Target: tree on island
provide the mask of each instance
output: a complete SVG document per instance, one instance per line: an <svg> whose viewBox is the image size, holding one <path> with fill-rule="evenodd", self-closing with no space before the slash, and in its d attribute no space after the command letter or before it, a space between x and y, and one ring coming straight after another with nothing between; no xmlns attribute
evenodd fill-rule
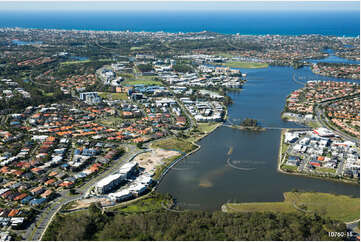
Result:
<svg viewBox="0 0 361 242"><path fill-rule="evenodd" d="M250 127L257 127L258 125L258 121L255 119L248 118L244 119L241 123L241 126Z"/></svg>

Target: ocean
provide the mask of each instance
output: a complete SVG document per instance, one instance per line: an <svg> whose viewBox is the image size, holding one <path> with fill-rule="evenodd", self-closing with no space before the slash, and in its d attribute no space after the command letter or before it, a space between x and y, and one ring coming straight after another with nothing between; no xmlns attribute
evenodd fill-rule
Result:
<svg viewBox="0 0 361 242"><path fill-rule="evenodd" d="M174 33L183 32L199 32L204 30L228 34L236 34L234 33L253 35L275 34L284 35L317 34L339 36L359 36L360 32L360 12L351 10L345 11L249 11L132 11L69 11L65 12L59 11L2 11L0 8L0 27L19 27L49 29L76 29L83 30L144 31L152 32L157 31L162 31Z"/></svg>

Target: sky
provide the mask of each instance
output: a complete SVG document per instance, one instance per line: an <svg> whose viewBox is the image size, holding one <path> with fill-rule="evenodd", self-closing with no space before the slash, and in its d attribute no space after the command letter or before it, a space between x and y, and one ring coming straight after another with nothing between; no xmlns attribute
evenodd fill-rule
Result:
<svg viewBox="0 0 361 242"><path fill-rule="evenodd" d="M250 11L254 10L261 11L300 11L304 10L311 11L360 11L360 1L320 1L316 2L310 1L305 2L295 1L265 1L254 1L250 2L244 1L174 1L120 1L61 1L27 1L0 1L0 11L49 11L53 10L68 11L149 11L182 11L186 10L199 11L218 11L227 10Z"/></svg>

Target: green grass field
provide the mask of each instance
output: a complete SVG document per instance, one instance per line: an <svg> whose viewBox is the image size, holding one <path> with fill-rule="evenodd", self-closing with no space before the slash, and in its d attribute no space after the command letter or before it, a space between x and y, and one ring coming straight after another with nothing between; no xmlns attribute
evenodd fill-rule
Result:
<svg viewBox="0 0 361 242"><path fill-rule="evenodd" d="M359 219L360 209L360 198L354 198L343 195L336 195L327 193L305 192L286 192L284 195L284 202L241 203L229 203L225 204L229 212L256 212L254 211L263 212L267 211L274 212L296 212L300 209L305 210L306 214L314 212L318 213L320 215L344 222L350 222Z"/></svg>
<svg viewBox="0 0 361 242"><path fill-rule="evenodd" d="M199 131L200 129L200 132L208 133L212 131L214 129L220 124L216 123L199 123L197 124Z"/></svg>
<svg viewBox="0 0 361 242"><path fill-rule="evenodd" d="M321 168L317 168L316 171L321 172L332 173L336 173L336 169L323 167L319 167Z"/></svg>
<svg viewBox="0 0 361 242"><path fill-rule="evenodd" d="M260 202L258 203L244 203L236 204L232 203L226 204L229 213L230 212L264 212L268 211L277 212L295 212L295 210L292 206L291 204L283 202Z"/></svg>
<svg viewBox="0 0 361 242"><path fill-rule="evenodd" d="M230 53L226 52L217 52L216 55L227 58L231 58L235 56L234 55Z"/></svg>
<svg viewBox="0 0 361 242"><path fill-rule="evenodd" d="M44 93L44 96L51 97L55 94L52 92L47 92L49 93Z"/></svg>
<svg viewBox="0 0 361 242"><path fill-rule="evenodd" d="M296 171L297 171L297 168L299 167L295 166L287 165L283 164L281 167L281 169L285 170Z"/></svg>
<svg viewBox="0 0 361 242"><path fill-rule="evenodd" d="M127 80L121 83L124 85L147 85L145 86L154 85L163 86L162 82L161 81L149 80Z"/></svg>
<svg viewBox="0 0 361 242"><path fill-rule="evenodd" d="M223 64L222 65L232 68L267 68L269 65L266 63L261 63L247 62L235 61L231 61Z"/></svg>
<svg viewBox="0 0 361 242"><path fill-rule="evenodd" d="M289 146L288 144L283 143L282 146L282 150L281 151L283 155L287 150Z"/></svg>
<svg viewBox="0 0 361 242"><path fill-rule="evenodd" d="M103 125L112 126L117 125L121 125L124 121L125 120L120 117L105 117L107 118L103 118L99 119L99 123Z"/></svg>
<svg viewBox="0 0 361 242"><path fill-rule="evenodd" d="M319 122L315 121L310 121L306 122L306 125L313 128L318 128L322 126Z"/></svg>
<svg viewBox="0 0 361 242"><path fill-rule="evenodd" d="M98 92L98 95L102 98L109 98L107 99L111 98L113 100L126 100L128 99L128 95L127 97L126 93L118 93L102 92Z"/></svg>
<svg viewBox="0 0 361 242"><path fill-rule="evenodd" d="M170 138L162 139L154 142L151 146L156 147L168 150L174 150L181 151L185 153L187 153L191 151L197 147L191 143L185 140L172 137Z"/></svg>
<svg viewBox="0 0 361 242"><path fill-rule="evenodd" d="M192 143L197 141L205 134L209 134L207 133L213 132L213 131L216 127L220 125L220 123L198 123L197 126L197 132L193 133L187 138L185 140Z"/></svg>
<svg viewBox="0 0 361 242"><path fill-rule="evenodd" d="M124 77L125 79L126 80L121 83L124 85L142 85L140 84L147 85L155 85L164 86L162 82L160 81L154 80L154 76L140 76L136 77L132 74L121 74L120 76Z"/></svg>

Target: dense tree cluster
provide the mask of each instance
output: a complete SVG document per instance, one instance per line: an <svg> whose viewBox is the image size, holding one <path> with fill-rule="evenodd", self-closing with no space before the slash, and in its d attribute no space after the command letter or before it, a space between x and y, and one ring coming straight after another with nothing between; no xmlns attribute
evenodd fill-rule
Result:
<svg viewBox="0 0 361 242"><path fill-rule="evenodd" d="M87 215L77 215L75 214L58 216L49 228L44 238L46 240L287 240L323 240L338 239L328 237L328 231L346 231L345 225L331 220L322 218L316 214L308 215L297 213L276 214L272 213L240 213L232 214L220 212L189 211L178 213L167 211L127 214L102 214L100 209L95 205L90 207Z"/></svg>
<svg viewBox="0 0 361 242"><path fill-rule="evenodd" d="M176 64L175 66L174 64L172 68L177 72L181 72L184 73L193 72L193 68L189 65L185 64Z"/></svg>
<svg viewBox="0 0 361 242"><path fill-rule="evenodd" d="M14 97L10 99L4 100L0 103L0 113L2 114L6 114L11 112L12 111L20 111L29 106L36 106L41 104L57 102L60 102L70 98L70 95L67 95L63 94L59 88L54 88L52 96L46 96L42 94L41 90L33 86L34 87L30 87L26 90L30 92L31 96L31 100L30 98L24 98L22 95L18 94L14 96Z"/></svg>
<svg viewBox="0 0 361 242"><path fill-rule="evenodd" d="M149 72L153 70L153 66L150 64L140 64L137 66L140 71L143 72Z"/></svg>
<svg viewBox="0 0 361 242"><path fill-rule="evenodd" d="M249 118L244 119L241 123L241 126L252 127L256 127L258 124L257 120Z"/></svg>

